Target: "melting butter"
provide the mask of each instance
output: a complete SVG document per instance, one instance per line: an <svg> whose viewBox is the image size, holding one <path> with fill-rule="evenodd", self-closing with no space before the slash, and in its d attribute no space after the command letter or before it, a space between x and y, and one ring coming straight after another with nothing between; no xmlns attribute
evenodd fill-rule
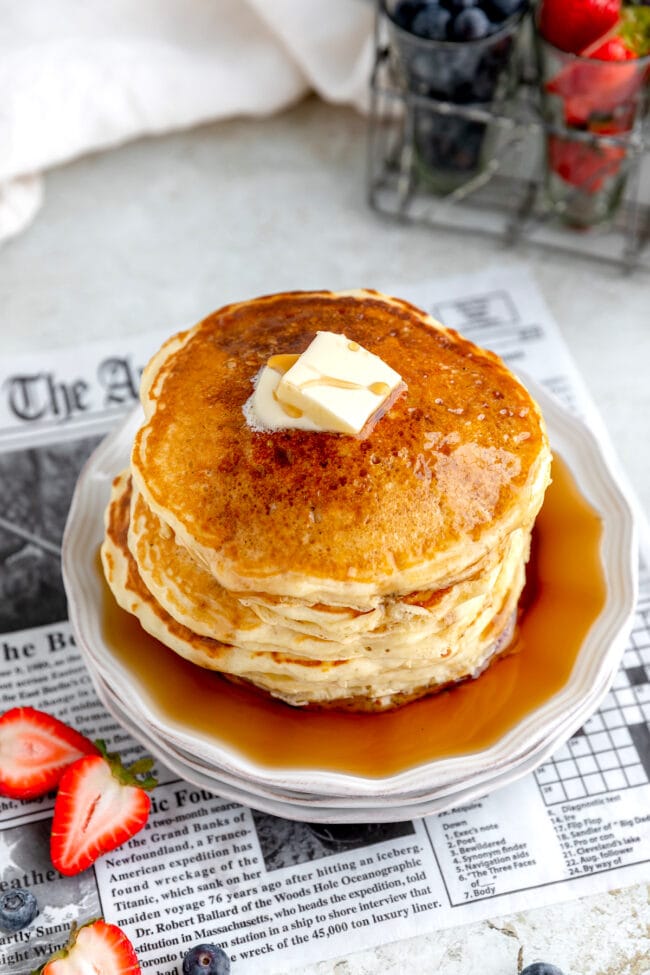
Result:
<svg viewBox="0 0 650 975"><path fill-rule="evenodd" d="M288 404L282 403L277 394L277 386L273 391L273 397L287 416L296 419L303 416L303 411Z"/></svg>
<svg viewBox="0 0 650 975"><path fill-rule="evenodd" d="M276 371L282 375L292 367L301 356L298 354L277 354L270 357L267 363L268 367Z"/></svg>
<svg viewBox="0 0 650 975"><path fill-rule="evenodd" d="M283 375L277 388L277 398L281 403L299 410L317 424L318 428L324 431L358 434L370 419L382 406L388 397L402 385L401 376L381 359L344 335L330 332L318 332L311 344Z"/></svg>
<svg viewBox="0 0 650 975"><path fill-rule="evenodd" d="M298 409L287 405L279 401L277 397L277 388L283 373L268 364L261 369L254 382L255 384L253 393L244 406L243 411L249 426L258 431L266 430L297 429L316 431L318 427Z"/></svg>
<svg viewBox="0 0 650 975"><path fill-rule="evenodd" d="M405 388L400 375L381 359L344 335L328 332L318 332L311 344L301 355L279 354L271 356L257 380L254 393L244 410L251 425L264 429L295 428L358 435L371 418L378 416L391 397Z"/></svg>

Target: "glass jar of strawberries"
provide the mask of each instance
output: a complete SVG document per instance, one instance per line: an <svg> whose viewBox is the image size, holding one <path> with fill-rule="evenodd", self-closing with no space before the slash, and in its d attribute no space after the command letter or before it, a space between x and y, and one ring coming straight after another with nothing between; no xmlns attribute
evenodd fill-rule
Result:
<svg viewBox="0 0 650 975"><path fill-rule="evenodd" d="M650 6L624 3L620 0L541 0L536 17L538 58L543 109L548 129L546 139L546 188L548 203L556 214L575 227L586 228L611 220L616 214L624 195L627 177L638 150L635 135L645 112L650 74Z"/></svg>

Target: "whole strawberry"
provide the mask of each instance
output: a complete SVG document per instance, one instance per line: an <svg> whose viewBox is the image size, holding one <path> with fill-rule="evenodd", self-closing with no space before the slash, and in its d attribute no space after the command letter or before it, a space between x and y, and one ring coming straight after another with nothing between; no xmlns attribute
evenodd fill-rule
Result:
<svg viewBox="0 0 650 975"><path fill-rule="evenodd" d="M618 22L621 12L621 0L543 0L539 9L538 27L543 38L561 50L581 55L588 48L606 35Z"/></svg>
<svg viewBox="0 0 650 975"><path fill-rule="evenodd" d="M32 975L80 975L84 973L102 975L140 975L141 971L135 951L130 941L120 928L97 918L79 928L73 928L68 944L55 954Z"/></svg>
<svg viewBox="0 0 650 975"><path fill-rule="evenodd" d="M0 719L0 795L21 799L28 799L42 796L56 787L66 768L83 755L99 753L97 747L88 739L72 728L48 713L29 707L15 707L5 712Z"/></svg>
<svg viewBox="0 0 650 975"><path fill-rule="evenodd" d="M144 826L148 817L151 801L147 792L157 784L155 779L148 774L153 764L150 758L141 759L125 768L117 755L107 753L103 742L97 741L101 754L83 757L68 767L61 779L55 803L50 845L52 863L62 875L74 875L89 867L99 856L123 844Z"/></svg>

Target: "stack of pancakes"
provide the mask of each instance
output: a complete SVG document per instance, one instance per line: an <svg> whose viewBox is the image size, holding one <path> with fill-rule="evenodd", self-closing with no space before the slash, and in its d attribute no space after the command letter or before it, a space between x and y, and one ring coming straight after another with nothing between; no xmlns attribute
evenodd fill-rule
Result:
<svg viewBox="0 0 650 975"><path fill-rule="evenodd" d="M291 704L332 706L371 711L392 707L480 673L512 640L533 527L549 478L551 456L543 420L535 401L495 355L480 349L405 302L368 291L286 293L228 306L167 342L144 370L141 392L145 421L135 438L130 467L114 480L102 557L106 578L120 606L137 617L148 632L195 664L250 683ZM380 357L401 375L407 388L365 436L298 430L261 430L248 422L244 410L259 371L274 354L304 352L319 330L341 333Z"/></svg>

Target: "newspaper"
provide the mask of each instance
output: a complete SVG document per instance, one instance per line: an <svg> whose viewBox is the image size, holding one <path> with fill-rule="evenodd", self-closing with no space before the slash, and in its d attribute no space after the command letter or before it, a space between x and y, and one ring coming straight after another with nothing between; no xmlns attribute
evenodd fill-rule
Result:
<svg viewBox="0 0 650 975"><path fill-rule="evenodd" d="M298 971L304 965L444 927L647 880L650 844L650 582L644 569L636 617L620 670L602 707L572 739L538 769L516 783L459 808L419 820L385 824L319 826L281 819L228 801L181 780L160 764L150 819L141 833L76 877L64 878L52 866L48 852L53 796L23 803L0 798L0 889L30 888L38 899L41 913L27 929L0 937L0 975L28 973L66 940L71 923L100 915L122 926L134 943L144 973L179 973L182 954L197 942L219 942L233 960L233 974ZM143 749L99 704L70 630L60 572L60 541L77 473L101 437L136 401L140 369L166 335L157 334L2 362L0 374L0 710L25 703L52 713L131 760ZM391 290L415 302L545 384L605 435L559 332L526 272L507 270Z"/></svg>

